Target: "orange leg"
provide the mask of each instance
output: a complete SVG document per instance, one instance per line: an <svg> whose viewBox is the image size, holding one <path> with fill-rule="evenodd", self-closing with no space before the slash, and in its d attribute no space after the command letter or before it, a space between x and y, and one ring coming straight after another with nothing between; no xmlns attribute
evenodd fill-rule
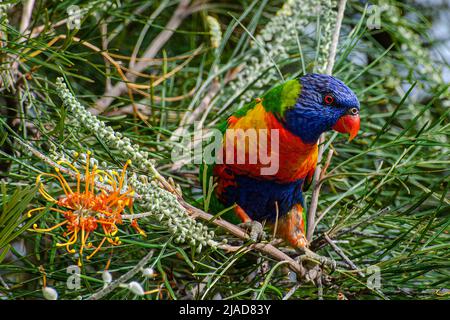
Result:
<svg viewBox="0 0 450 320"><path fill-rule="evenodd" d="M242 208L238 205L237 204L234 210L235 210L235 214L241 219L242 223L246 223L252 221L251 219Z"/></svg>
<svg viewBox="0 0 450 320"><path fill-rule="evenodd" d="M303 209L300 204L296 204L288 213L288 214L278 220L277 231L277 235L286 241L295 248L303 248L308 246L308 242L305 235L305 223L303 217Z"/></svg>

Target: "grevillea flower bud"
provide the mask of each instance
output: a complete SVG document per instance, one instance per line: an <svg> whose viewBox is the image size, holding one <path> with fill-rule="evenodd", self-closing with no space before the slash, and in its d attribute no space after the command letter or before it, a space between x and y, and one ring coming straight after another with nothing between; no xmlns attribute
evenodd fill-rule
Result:
<svg viewBox="0 0 450 320"><path fill-rule="evenodd" d="M106 270L104 270L102 274L102 279L104 282L104 283L108 284L112 282L112 276L110 272Z"/></svg>
<svg viewBox="0 0 450 320"><path fill-rule="evenodd" d="M42 290L44 298L48 300L57 300L58 298L58 293L54 288L50 287L44 287Z"/></svg>
<svg viewBox="0 0 450 320"><path fill-rule="evenodd" d="M133 293L139 296L143 296L145 293L142 287L139 282L133 281L129 283L127 287Z"/></svg>
<svg viewBox="0 0 450 320"><path fill-rule="evenodd" d="M146 268L142 270L142 273L144 277L151 278L155 276L155 273L153 268Z"/></svg>

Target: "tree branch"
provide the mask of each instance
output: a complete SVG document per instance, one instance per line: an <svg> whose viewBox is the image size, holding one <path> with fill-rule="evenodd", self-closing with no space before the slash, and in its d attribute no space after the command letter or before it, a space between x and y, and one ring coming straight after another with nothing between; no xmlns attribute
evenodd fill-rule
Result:
<svg viewBox="0 0 450 320"><path fill-rule="evenodd" d="M22 15L20 25L20 33L24 34L24 32L28 29L31 19L35 0L27 0L23 5Z"/></svg>
<svg viewBox="0 0 450 320"><path fill-rule="evenodd" d="M115 281L111 283L102 289L88 297L86 300L98 300L104 297L110 293L122 284L125 283L129 280L143 268L148 262L152 257L154 253L154 249L145 256L130 270Z"/></svg>
<svg viewBox="0 0 450 320"><path fill-rule="evenodd" d="M324 234L325 240L330 244L333 249L353 270L357 271L357 273L360 277L364 277L364 275L360 270L345 254L329 237L327 234Z"/></svg>

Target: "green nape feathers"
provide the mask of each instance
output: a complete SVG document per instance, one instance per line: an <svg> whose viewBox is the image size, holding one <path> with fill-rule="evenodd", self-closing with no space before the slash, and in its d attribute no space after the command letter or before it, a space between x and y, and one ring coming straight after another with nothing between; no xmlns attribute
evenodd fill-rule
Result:
<svg viewBox="0 0 450 320"><path fill-rule="evenodd" d="M301 91L301 86L300 82L296 79L292 79L285 82L274 87L267 92L261 97L263 106L266 111L274 113L274 114L283 115L285 110L293 106ZM238 118L246 115L248 111L254 108L257 104L257 100L255 99L241 108L234 112L232 115ZM226 122L222 124L226 125Z"/></svg>
<svg viewBox="0 0 450 320"><path fill-rule="evenodd" d="M262 96L263 101L262 103L266 111L281 115L282 116L284 114L285 110L291 108L295 104L298 97L301 91L301 84L297 79L293 79L274 87Z"/></svg>

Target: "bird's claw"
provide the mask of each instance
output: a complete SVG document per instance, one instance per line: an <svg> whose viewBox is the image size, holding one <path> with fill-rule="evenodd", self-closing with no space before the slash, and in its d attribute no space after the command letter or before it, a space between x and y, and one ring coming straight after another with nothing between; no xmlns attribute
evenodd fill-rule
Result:
<svg viewBox="0 0 450 320"><path fill-rule="evenodd" d="M243 228L247 230L250 230L250 237L253 242L257 242L265 239L266 237L262 224L260 222L252 220L253 221L248 221L244 223L239 224L239 227Z"/></svg>

